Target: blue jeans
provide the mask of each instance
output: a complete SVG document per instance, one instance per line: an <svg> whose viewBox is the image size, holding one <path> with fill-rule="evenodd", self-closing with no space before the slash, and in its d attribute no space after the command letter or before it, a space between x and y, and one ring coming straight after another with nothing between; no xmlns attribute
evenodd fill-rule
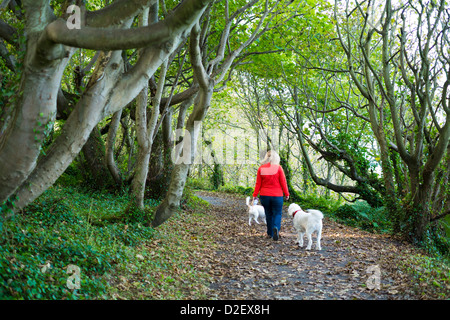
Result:
<svg viewBox="0 0 450 320"><path fill-rule="evenodd" d="M279 197L269 196L260 196L261 205L264 207L266 217L267 227L267 234L273 238L273 228L276 227L280 232L281 224L282 212L283 200L283 196Z"/></svg>

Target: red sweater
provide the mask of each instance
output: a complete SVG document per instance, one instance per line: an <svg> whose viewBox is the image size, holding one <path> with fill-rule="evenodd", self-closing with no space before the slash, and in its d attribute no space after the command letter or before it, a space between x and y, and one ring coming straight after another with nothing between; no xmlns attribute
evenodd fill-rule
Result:
<svg viewBox="0 0 450 320"><path fill-rule="evenodd" d="M289 196L289 192L287 186L286 178L283 170L281 166L277 165L272 165L269 163L260 166L257 172L256 184L254 190L253 197L257 197L259 192L260 196L283 196L283 192L285 196Z"/></svg>

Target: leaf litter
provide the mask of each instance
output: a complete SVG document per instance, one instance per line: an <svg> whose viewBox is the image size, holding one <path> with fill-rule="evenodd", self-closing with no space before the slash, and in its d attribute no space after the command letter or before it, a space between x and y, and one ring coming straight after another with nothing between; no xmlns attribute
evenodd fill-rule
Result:
<svg viewBox="0 0 450 320"><path fill-rule="evenodd" d="M295 242L296 235L290 218L283 214L280 241L274 241L266 236L266 224L248 226L248 216L244 197L233 195L201 191L196 194L210 203L209 214L215 216L212 220L215 225L208 228L216 243L215 251L203 256L203 266L213 279L206 297L210 299L344 299L380 299L384 300L399 299L417 299L411 284L412 278L399 268L400 261L403 257L417 250L407 243L387 235L374 234L358 229L342 225L325 217L322 238L322 251L301 249ZM378 274L372 270L379 270Z"/></svg>

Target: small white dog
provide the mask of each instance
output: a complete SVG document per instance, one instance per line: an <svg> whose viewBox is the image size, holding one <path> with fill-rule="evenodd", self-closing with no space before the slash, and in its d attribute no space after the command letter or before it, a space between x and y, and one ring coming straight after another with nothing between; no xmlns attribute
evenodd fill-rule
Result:
<svg viewBox="0 0 450 320"><path fill-rule="evenodd" d="M262 218L263 222L267 224L266 222L265 211L263 206L259 205L257 205L257 199L251 206L250 203L250 197L246 197L246 203L249 209L248 208L249 220L249 224L251 227L251 220L254 219L254 221L259 225L258 218Z"/></svg>
<svg viewBox="0 0 450 320"><path fill-rule="evenodd" d="M317 232L317 236L316 249L321 251L321 246L320 242L321 238L323 213L321 211L309 209L304 212L298 204L292 203L288 209L288 213L293 219L293 224L298 233L297 241L300 247L303 247L303 237L306 232L308 242L306 250L310 250L312 245L312 233Z"/></svg>

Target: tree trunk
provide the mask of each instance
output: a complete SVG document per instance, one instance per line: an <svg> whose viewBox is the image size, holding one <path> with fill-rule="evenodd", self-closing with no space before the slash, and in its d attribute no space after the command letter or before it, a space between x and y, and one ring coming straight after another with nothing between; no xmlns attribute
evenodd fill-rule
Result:
<svg viewBox="0 0 450 320"><path fill-rule="evenodd" d="M54 141L44 157L39 161L36 167L23 184L18 188L17 195L19 199L15 204L18 211L30 203L52 185L65 170L78 154L84 145L93 129L103 117L104 108L105 104L109 101L110 95L122 71L120 67L121 56L120 52L115 52L109 55L103 55L99 60L96 72L99 79L104 72L108 72L108 75L97 81L89 88L89 94L85 94L78 102L65 124L60 135Z"/></svg>
<svg viewBox="0 0 450 320"><path fill-rule="evenodd" d="M143 7L148 5L148 1L115 2L101 10L83 13L83 26L78 29L69 29L65 20L56 18L47 0L22 0L26 18L27 47L22 77L13 117L6 130L0 137L0 204L15 193L20 198L16 203L16 210L20 210L52 185L65 170L84 145L92 130L103 118L120 110L137 96L154 72L180 44L186 34L199 19L211 0L185 0L164 20L148 27L130 28L133 19ZM36 163L46 134L50 130L56 114L57 98L64 70L73 50L71 47L83 48L113 52L111 61L103 58L102 72L95 72L86 90L66 122L59 137L54 142L45 156ZM123 74L121 50L145 47L143 54L131 69Z"/></svg>
<svg viewBox="0 0 450 320"><path fill-rule="evenodd" d="M108 131L106 146L106 164L112 177L119 188L122 186L122 179L119 168L118 168L114 158L114 146L117 133L119 127L122 114L122 110L120 110L114 114L111 120L110 127ZM122 142L126 141L125 140L125 133L124 137Z"/></svg>
<svg viewBox="0 0 450 320"><path fill-rule="evenodd" d="M147 183L146 192L148 196L154 199L162 199L165 195L168 189L170 181L170 177L173 166L171 159L171 153L167 154L166 144L163 141L163 134L162 130L158 130L158 132L153 143L152 148L150 159L150 164L147 179ZM172 120L171 118L168 119Z"/></svg>
<svg viewBox="0 0 450 320"><path fill-rule="evenodd" d="M136 100L136 111L135 115L136 129L136 135L138 148L137 153L136 166L132 183L132 201L137 208L142 209L144 208L144 199L145 181L147 174L149 162L149 156L151 148L150 146L150 142L147 136L147 123L146 112L148 100L148 86L145 86L141 93L138 96ZM152 115L156 112L154 106Z"/></svg>
<svg viewBox="0 0 450 320"><path fill-rule="evenodd" d="M371 118L372 130L374 133L377 142L380 149L380 156L382 171L382 176L384 184L385 189L383 192L383 194L385 205L389 212L391 220L394 225L394 229L399 229L400 219L401 219L400 214L401 209L396 196L396 191L394 179L394 173L392 163L390 159L390 153L387 140L384 132L382 127L382 123L378 125L374 124L372 121L376 121Z"/></svg>
<svg viewBox="0 0 450 320"><path fill-rule="evenodd" d="M8 199L25 180L34 169L38 158L41 153L41 145L46 136L50 132L56 117L56 101L60 84L60 80L68 59L64 59L45 66L36 65L29 53L24 62L24 69L19 90L20 94L14 107L11 123L0 138L0 203ZM29 48L37 45L36 35L31 34L27 43L28 52L35 52Z"/></svg>
<svg viewBox="0 0 450 320"><path fill-rule="evenodd" d="M183 148L182 146L183 157L179 159L175 164L171 176L170 185L164 200L158 207L156 211L154 220L152 222L153 227L159 226L172 216L173 213L179 208L187 177L190 167L194 160L195 154L195 149L197 142L200 129L199 125L206 115L209 108L213 92L213 81L211 81L206 89L202 87L200 89L194 105L194 109L187 122L186 127L186 132L183 141Z"/></svg>
<svg viewBox="0 0 450 320"><path fill-rule="evenodd" d="M112 178L108 169L107 170L105 155L105 145L102 139L99 128L95 126L88 138L82 149L82 153L84 156L84 161L83 166L85 170L84 174L86 179L92 181L94 187L98 189L104 188L112 184Z"/></svg>
<svg viewBox="0 0 450 320"><path fill-rule="evenodd" d="M138 143L138 155L135 174L132 183L133 200L136 207L140 209L144 209L144 204L145 186L148 173L150 155L152 147L155 132L157 125L159 113L159 106L164 88L164 84L167 70L167 59L161 67L160 75L156 94L152 102L153 108L151 117L147 123L146 119L147 97L147 89L144 89L140 95L140 99L138 100L136 112L137 131Z"/></svg>
<svg viewBox="0 0 450 320"><path fill-rule="evenodd" d="M411 237L412 242L418 245L422 244L425 235L426 229L430 221L431 215L430 209L432 205L431 204L431 199L432 189L429 184L421 184L418 189L413 201L413 207L409 210L408 215L412 221L411 230Z"/></svg>

